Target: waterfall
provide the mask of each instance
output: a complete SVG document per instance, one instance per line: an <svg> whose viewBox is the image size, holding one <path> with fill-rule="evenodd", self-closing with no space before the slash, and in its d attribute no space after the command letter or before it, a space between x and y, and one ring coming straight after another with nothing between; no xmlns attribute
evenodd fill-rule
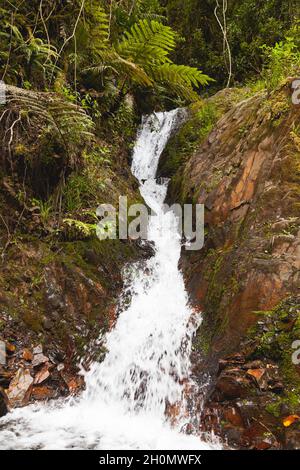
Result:
<svg viewBox="0 0 300 470"><path fill-rule="evenodd" d="M176 216L172 211L164 212L163 205L167 191L168 182L164 179L161 184L155 180L160 156L174 128L182 118L182 111L175 110L167 113L158 113L144 118L138 136L133 155L132 171L139 181L141 193L146 203L153 211L149 221L148 236L155 246L155 255L143 265L130 266L130 272L125 279L124 295L131 294L131 304L122 309L114 328L106 337L107 354L103 362L93 364L86 376L86 389L80 397L17 409L0 421L0 448L75 449L141 449L145 450L166 449L210 449L214 444L203 443L198 436L187 435L182 432L188 418L184 392L189 382L191 342L194 332L198 325L199 319L191 321L192 313L189 305L182 274L178 268L181 249L181 237L178 232ZM167 411L172 407L176 409L176 424L170 425Z"/></svg>

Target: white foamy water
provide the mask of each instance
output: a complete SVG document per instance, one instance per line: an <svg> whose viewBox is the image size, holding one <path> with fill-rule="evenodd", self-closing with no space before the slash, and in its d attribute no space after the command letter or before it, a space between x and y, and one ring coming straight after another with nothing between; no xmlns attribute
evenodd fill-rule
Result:
<svg viewBox="0 0 300 470"><path fill-rule="evenodd" d="M184 387L189 383L190 357L192 337L200 319L193 319L182 275L178 268L181 248L181 238L177 231L176 216L171 212L164 213L162 206L167 192L167 181L159 185L155 179L160 156L180 115L180 111L175 110L168 113L158 113L144 119L137 140L133 157L132 171L141 183L141 192L148 206L157 214L151 217L149 223L149 239L155 243L155 254L142 268L140 264L132 267L130 275L125 281L124 296L130 289L131 301L129 307L122 309L114 329L106 337L107 356L102 363L94 363L86 376L86 390L76 399L54 401L47 404L34 405L15 410L0 421L0 449L89 449L118 450L129 449L158 450L207 449L219 446L202 442L198 436L186 435L181 431L189 420L184 397ZM168 421L166 410L171 404L178 409L176 424L172 426Z"/></svg>

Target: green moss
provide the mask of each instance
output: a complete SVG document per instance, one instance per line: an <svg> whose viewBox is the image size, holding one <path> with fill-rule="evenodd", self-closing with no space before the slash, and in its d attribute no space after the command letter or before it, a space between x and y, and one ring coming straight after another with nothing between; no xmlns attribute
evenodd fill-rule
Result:
<svg viewBox="0 0 300 470"><path fill-rule="evenodd" d="M267 404L265 410L266 408L266 411L275 417L279 417L281 413L280 412L281 403L280 400L277 400L277 401Z"/></svg>
<svg viewBox="0 0 300 470"><path fill-rule="evenodd" d="M171 138L166 148L160 164L159 173L169 177L173 176L184 163L188 157L190 157L212 130L215 123L220 115L220 112L212 101L198 103L190 108L190 117L177 133Z"/></svg>
<svg viewBox="0 0 300 470"><path fill-rule="evenodd" d="M190 116L188 120L177 133L170 140L162 156L159 168L159 172L162 176L171 177L170 188L171 199L182 204L186 203L197 202L199 193L204 188L211 192L219 183L223 177L223 173L216 169L209 181L205 181L197 187L196 191L191 188L188 169L188 162L196 151L205 141L219 119L228 111L239 102L250 97L254 94L251 89L236 88L231 90L225 90L208 99L204 102L197 103L190 108ZM251 124L251 122L247 122L247 129Z"/></svg>
<svg viewBox="0 0 300 470"><path fill-rule="evenodd" d="M208 286L205 298L204 313L204 320L197 334L194 344L195 348L200 350L206 354L209 352L213 339L222 336L228 327L229 318L227 312L228 306L235 295L237 295L240 289L240 285L234 265L229 272L226 261L231 252L232 247L216 250L210 250L206 256L206 265L205 276Z"/></svg>
<svg viewBox="0 0 300 470"><path fill-rule="evenodd" d="M273 123L275 126L279 126L286 114L290 112L291 107L290 100L286 93L282 92L283 93L275 93L274 97L269 100L271 111L271 119Z"/></svg>
<svg viewBox="0 0 300 470"><path fill-rule="evenodd" d="M260 320L257 325L248 332L248 336L252 338L256 343L256 347L251 355L250 359L262 359L274 361L278 364L280 372L284 382L284 393L282 397L278 397L274 403L268 406L270 411L274 411L277 406L284 404L288 406L292 413L300 410L300 375L296 367L292 361L292 356L295 351L292 347L293 342L300 339L300 306L299 299L295 298L291 298L283 301L270 311L264 312L255 312L260 316Z"/></svg>
<svg viewBox="0 0 300 470"><path fill-rule="evenodd" d="M22 315L22 319L26 325L29 329L36 333L40 333L43 330L42 325L42 317L41 312L34 311L30 310L25 310L23 314Z"/></svg>

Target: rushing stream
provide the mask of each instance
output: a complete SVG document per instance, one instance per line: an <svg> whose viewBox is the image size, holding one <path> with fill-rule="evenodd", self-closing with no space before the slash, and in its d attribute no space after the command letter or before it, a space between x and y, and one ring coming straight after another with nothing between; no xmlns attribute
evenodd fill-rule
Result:
<svg viewBox="0 0 300 470"><path fill-rule="evenodd" d="M129 306L123 308L114 328L106 337L107 354L103 363L94 363L86 376L86 389L80 397L31 406L15 410L0 421L0 449L141 449L145 450L168 449L204 449L218 446L202 442L198 436L188 435L181 431L189 420L184 393L189 381L190 357L192 336L199 323L199 319L193 319L182 275L178 268L181 246L181 238L177 230L175 213L162 211L167 189L167 181L157 182L155 178L160 156L182 112L175 110L168 113L158 113L144 119L137 140L133 157L132 171L140 182L141 193L148 206L156 213L149 220L148 238L155 243L155 255L142 267L138 263L125 278L124 296L130 291L131 301ZM171 406L177 410L175 424L171 425L165 411Z"/></svg>

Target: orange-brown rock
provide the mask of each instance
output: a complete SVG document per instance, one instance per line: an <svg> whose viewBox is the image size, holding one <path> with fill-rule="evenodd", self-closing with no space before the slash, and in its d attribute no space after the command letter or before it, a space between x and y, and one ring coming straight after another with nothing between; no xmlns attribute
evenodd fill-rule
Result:
<svg viewBox="0 0 300 470"><path fill-rule="evenodd" d="M194 151L182 158L182 165L172 178L167 202L196 203L205 205L205 244L203 250L186 252L183 248L181 264L192 303L202 310L202 324L196 336L192 355L193 371L199 381L206 380L209 370L211 379L205 399L202 425L204 429L214 429L232 445L239 448L272 449L281 446L299 448L299 435L295 433L285 440L280 416L282 408L290 415L294 415L295 397L290 404L289 397L300 393L300 384L297 366L292 363L292 342L299 339L300 233L300 158L299 137L300 107L292 104L290 83L288 79L286 84L270 94L263 92L250 96L229 109L225 106L225 112L205 139L200 140ZM174 161L182 140L175 136L162 158ZM229 101L235 90L226 90L208 100L220 108L220 100ZM234 421L228 410L228 405L240 411L244 425ZM191 142L192 149L197 135L194 116L186 126L196 130ZM271 314L284 302L276 320L276 329ZM162 168L168 168L166 160L162 164ZM263 312L270 312L269 321ZM226 424L222 427L223 418Z"/></svg>
<svg viewBox="0 0 300 470"><path fill-rule="evenodd" d="M23 350L22 357L25 361L30 362L33 360L33 356L32 352L28 349L27 348Z"/></svg>
<svg viewBox="0 0 300 470"><path fill-rule="evenodd" d="M50 376L49 368L49 364L47 362L42 368L42 369L37 372L34 378L34 384L37 385L42 383L46 381Z"/></svg>
<svg viewBox="0 0 300 470"><path fill-rule="evenodd" d="M243 418L242 417L240 412L238 408L233 406L229 406L229 407L224 409L223 413L224 419L230 423L231 424L235 426L243 428L244 426Z"/></svg>
<svg viewBox="0 0 300 470"><path fill-rule="evenodd" d="M290 82L271 95L261 92L235 105L221 118L207 138L185 162L171 182L169 199L180 198L180 202L193 202L205 205L206 240L203 250L192 252L183 251L182 266L185 273L187 285L194 303L202 308L204 321L202 327L211 339L210 344L211 350L218 355L234 351L243 335L257 320L256 311L270 310L288 295L297 293L300 282L300 215L299 210L300 188L299 151L294 138L294 124L300 120L300 109L292 104Z"/></svg>
<svg viewBox="0 0 300 470"><path fill-rule="evenodd" d="M14 407L23 405L27 403L29 399L33 383L33 379L28 369L24 369L20 368L17 372L10 384L7 394L9 401L10 405Z"/></svg>
<svg viewBox="0 0 300 470"><path fill-rule="evenodd" d="M55 395L55 393L51 387L41 385L43 386L33 386L32 390L31 397L33 400L45 400L53 398Z"/></svg>

